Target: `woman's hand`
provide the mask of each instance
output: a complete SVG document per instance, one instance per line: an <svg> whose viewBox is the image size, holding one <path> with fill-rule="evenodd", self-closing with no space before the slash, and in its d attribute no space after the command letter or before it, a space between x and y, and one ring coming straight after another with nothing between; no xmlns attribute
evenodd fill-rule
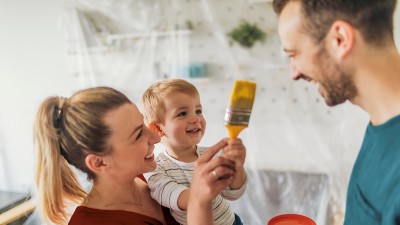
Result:
<svg viewBox="0 0 400 225"><path fill-rule="evenodd" d="M235 163L227 158L221 157L217 157L213 158L217 152L227 146L228 139L224 139L219 142L210 148L196 161L190 189L190 194L188 208L188 225L194 225L205 224L209 225L213 223L211 204L212 200L225 188L229 185L232 180L234 172Z"/></svg>

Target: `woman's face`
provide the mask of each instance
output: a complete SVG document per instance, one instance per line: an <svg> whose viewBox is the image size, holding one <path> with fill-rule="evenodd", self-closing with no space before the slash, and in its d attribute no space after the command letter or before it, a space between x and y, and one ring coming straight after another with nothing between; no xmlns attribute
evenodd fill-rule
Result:
<svg viewBox="0 0 400 225"><path fill-rule="evenodd" d="M155 170L156 164L153 153L154 149L154 144L160 142L160 137L145 126L144 124L142 115L134 104L125 104L106 114L104 118L104 122L108 126L112 133L109 139L109 145L112 146L112 150L110 154L104 157L105 163L107 163L108 171L115 175L114 177L120 177L129 179L143 173Z"/></svg>

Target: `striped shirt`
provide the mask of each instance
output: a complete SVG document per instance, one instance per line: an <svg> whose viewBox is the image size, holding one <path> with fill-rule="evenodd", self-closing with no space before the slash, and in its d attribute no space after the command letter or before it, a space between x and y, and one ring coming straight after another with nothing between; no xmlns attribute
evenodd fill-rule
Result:
<svg viewBox="0 0 400 225"><path fill-rule="evenodd" d="M146 173L144 175L148 181L148 185L151 190L151 196L163 206L170 208L171 213L175 220L181 224L187 224L187 212L180 209L178 205L178 200L180 193L189 188L192 180L192 176L194 168L194 162L188 163L182 162L175 159L168 155L169 154L165 150L156 157L157 167L154 172ZM247 182L247 177L245 182L240 189L232 190L228 188L222 191L212 202L213 216L214 224L219 225L219 224L224 225L234 224L235 216L227 200L235 200L242 196L246 188ZM199 156L203 154L207 148L201 147L197 147L196 151Z"/></svg>

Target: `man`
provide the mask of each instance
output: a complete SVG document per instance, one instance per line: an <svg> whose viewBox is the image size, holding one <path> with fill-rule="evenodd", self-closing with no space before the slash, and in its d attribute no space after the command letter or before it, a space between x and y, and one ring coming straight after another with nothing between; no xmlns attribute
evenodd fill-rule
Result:
<svg viewBox="0 0 400 225"><path fill-rule="evenodd" d="M370 117L362 146L353 168L348 188L345 219L344 225L400 224L400 57L395 45L393 35L393 15L397 0L273 0L273 7L278 16L279 34L285 51L291 59L291 75L294 80L302 79L317 85L319 93L323 96L327 105L332 106L342 103L348 100L366 111Z"/></svg>

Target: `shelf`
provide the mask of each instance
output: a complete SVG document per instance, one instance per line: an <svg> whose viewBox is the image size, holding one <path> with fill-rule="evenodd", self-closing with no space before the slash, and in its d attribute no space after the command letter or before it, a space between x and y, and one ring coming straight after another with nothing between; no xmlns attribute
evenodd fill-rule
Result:
<svg viewBox="0 0 400 225"><path fill-rule="evenodd" d="M160 32L155 31L146 33L137 33L117 34L107 35L104 37L105 43L102 43L102 45L94 46L88 46L85 48L70 48L67 50L67 54L81 54L85 53L96 54L104 54L105 52L109 52L122 50L127 48L125 48L114 44L117 42L122 41L139 39L148 38L159 37L163 37L186 36L192 33L192 30L184 29L186 30L179 30Z"/></svg>
<svg viewBox="0 0 400 225"><path fill-rule="evenodd" d="M114 41L124 40L129 39L138 39L143 38L158 37L177 36L184 35L188 35L193 31L189 30L176 30L172 31L156 32L155 31L143 33L137 33L119 34L107 35L106 40L107 43L111 43Z"/></svg>

